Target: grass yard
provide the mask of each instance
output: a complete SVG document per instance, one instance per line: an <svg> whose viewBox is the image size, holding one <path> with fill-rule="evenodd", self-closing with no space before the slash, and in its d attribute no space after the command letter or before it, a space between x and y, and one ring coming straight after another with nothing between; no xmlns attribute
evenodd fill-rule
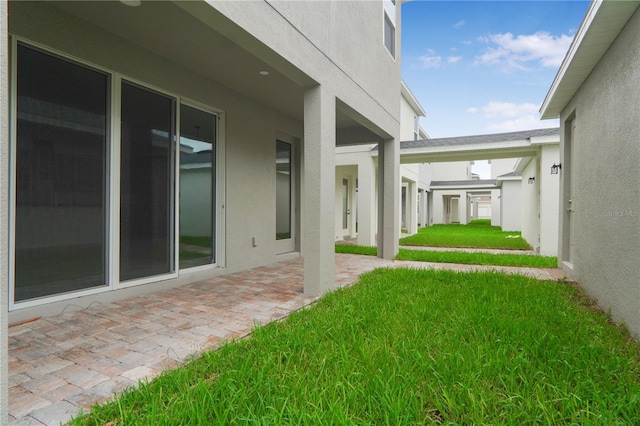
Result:
<svg viewBox="0 0 640 426"><path fill-rule="evenodd" d="M431 262L482 265L507 266L541 268L556 268L558 264L556 257L531 255L525 254L494 254L478 252L444 251L434 251L420 250L400 249L396 259L401 260Z"/></svg>
<svg viewBox="0 0 640 426"><path fill-rule="evenodd" d="M528 250L532 247L521 237L521 232L503 232L500 227L490 226L490 221L484 220L478 220L466 225L455 224L441 225L435 225L419 229L417 234L400 239L400 245L415 246L448 247L473 248L508 249Z"/></svg>
<svg viewBox="0 0 640 426"><path fill-rule="evenodd" d="M540 268L557 268L557 258L548 256L540 256L524 254L493 254L476 252L446 251L412 250L410 249L400 249L396 259L399 260L446 263L503 266L525 267ZM336 244L335 249L335 253L343 253L376 256L378 251L376 247L346 245Z"/></svg>
<svg viewBox="0 0 640 426"><path fill-rule="evenodd" d="M456 273L448 271L399 270L381 269L364 275L356 285L329 293L314 306L297 312L282 321L255 329L252 338L231 342L120 396L115 402L93 408L91 415L73 420L72 425L295 424L515 424L638 424L640 420L640 345L629 339L622 328L612 326L605 315L592 309L573 287L559 283L493 273Z"/></svg>

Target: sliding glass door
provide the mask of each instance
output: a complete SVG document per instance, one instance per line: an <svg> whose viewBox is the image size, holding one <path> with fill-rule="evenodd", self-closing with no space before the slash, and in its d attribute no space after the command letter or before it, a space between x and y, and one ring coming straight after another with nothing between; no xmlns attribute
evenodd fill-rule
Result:
<svg viewBox="0 0 640 426"><path fill-rule="evenodd" d="M14 244L14 302L77 290L106 285L106 239L107 151L109 108L108 95L111 78L106 74L18 43L17 57L15 167Z"/></svg>
<svg viewBox="0 0 640 426"><path fill-rule="evenodd" d="M219 115L187 104L178 98L127 80L115 73L12 39L11 112L11 229L10 308L37 305L52 297L62 300L71 292L94 293L176 277L179 269L210 266L224 262L224 252L216 249L216 242L224 233L216 229L216 224L225 218L216 210L221 204L224 176L218 169L216 152L222 148L217 139ZM215 181L219 174L222 183Z"/></svg>
<svg viewBox="0 0 640 426"><path fill-rule="evenodd" d="M120 280L123 281L174 272L174 180L173 176L175 128L175 103L174 99L123 81L121 92L121 154L120 177Z"/></svg>

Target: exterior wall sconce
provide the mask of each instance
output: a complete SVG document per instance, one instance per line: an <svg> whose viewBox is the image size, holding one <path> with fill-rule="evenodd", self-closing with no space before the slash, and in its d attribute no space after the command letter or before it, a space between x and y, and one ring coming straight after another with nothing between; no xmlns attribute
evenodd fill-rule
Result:
<svg viewBox="0 0 640 426"><path fill-rule="evenodd" d="M560 169L561 169L561 162L560 164L556 164L554 163L552 167L551 165L551 174L558 174Z"/></svg>
<svg viewBox="0 0 640 426"><path fill-rule="evenodd" d="M535 182L535 177L529 177L528 180L528 184L534 184Z"/></svg>

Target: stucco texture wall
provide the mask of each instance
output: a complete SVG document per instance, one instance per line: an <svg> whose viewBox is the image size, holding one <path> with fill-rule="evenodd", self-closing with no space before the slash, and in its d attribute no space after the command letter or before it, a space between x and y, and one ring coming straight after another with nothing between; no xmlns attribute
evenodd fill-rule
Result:
<svg viewBox="0 0 640 426"><path fill-rule="evenodd" d="M575 251L572 275L604 309L610 311L616 321L625 323L634 335L640 336L640 102L640 21L640 10L637 11L561 115L562 126L575 113L574 157L568 163L563 160L563 179L574 166L575 192L572 205L574 209ZM563 189L562 198L566 199L568 195ZM563 225L561 232L567 232L567 226Z"/></svg>

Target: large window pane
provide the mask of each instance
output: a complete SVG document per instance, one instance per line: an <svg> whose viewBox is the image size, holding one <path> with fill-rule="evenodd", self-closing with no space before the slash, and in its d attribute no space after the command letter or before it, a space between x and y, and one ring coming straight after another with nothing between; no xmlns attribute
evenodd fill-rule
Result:
<svg viewBox="0 0 640 426"><path fill-rule="evenodd" d="M278 140L276 143L276 239L287 239L291 238L291 214L292 210L291 201L291 190L292 184L291 175L292 145Z"/></svg>
<svg viewBox="0 0 640 426"><path fill-rule="evenodd" d="M120 273L121 281L168 273L174 271L173 206L173 153L175 108L173 99L127 83L122 83L121 132L121 180Z"/></svg>
<svg viewBox="0 0 640 426"><path fill-rule="evenodd" d="M19 301L91 287L106 285L106 187L108 100L109 77L104 74L41 52L23 45L18 45L17 58L17 126L15 156L16 160L15 253L15 300Z"/></svg>
<svg viewBox="0 0 640 426"><path fill-rule="evenodd" d="M215 261L214 243L215 239L215 152L216 116L206 112L182 105L180 115L180 251L179 255L180 263L180 268L209 264Z"/></svg>

